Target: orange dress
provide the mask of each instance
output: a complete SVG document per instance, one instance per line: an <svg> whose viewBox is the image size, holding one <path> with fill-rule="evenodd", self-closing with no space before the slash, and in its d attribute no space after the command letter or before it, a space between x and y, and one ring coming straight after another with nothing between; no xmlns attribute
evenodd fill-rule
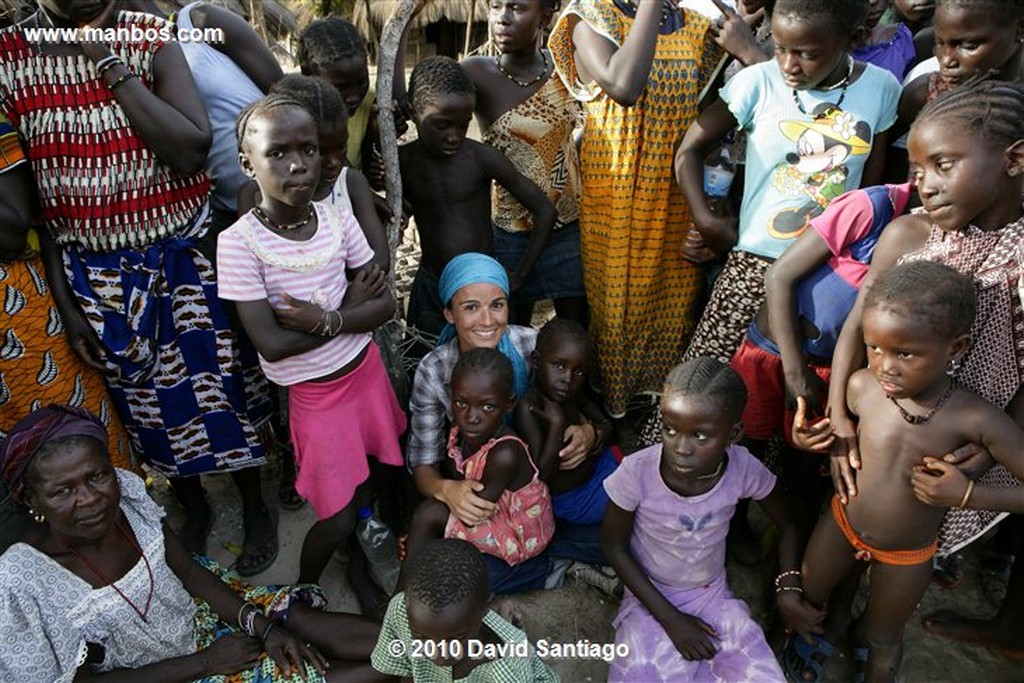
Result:
<svg viewBox="0 0 1024 683"><path fill-rule="evenodd" d="M533 477L529 483L514 491L506 489L497 500L497 509L489 519L473 527L467 526L453 514L449 515L445 531L445 538L456 538L470 542L483 552L501 559L512 567L540 554L550 542L554 532L554 516L548 487L539 477L538 469L529 455L528 446L518 437L511 435L491 439L468 458L464 458L458 443L458 427L452 427L448 443L448 455L454 462L456 469L468 479L482 480L489 452L501 442L513 441L521 445L526 452L533 472Z"/></svg>
<svg viewBox="0 0 1024 683"><path fill-rule="evenodd" d="M640 99L631 108L618 105L594 83L582 83L576 69L573 30L577 22L585 21L594 31L621 47L635 20L622 14L610 0L571 0L552 31L549 46L558 73L571 93L585 105L586 119L580 158L583 187L580 210L581 250L586 293L591 313L591 333L596 343L598 379L607 409L614 417L625 413L628 400L641 393L659 393L666 375L686 349L699 312L697 306L704 286L703 269L681 258L684 236L693 227L690 211L674 178L673 162L676 149L697 114L699 97L722 53L708 35L709 19L687 10L683 27L673 33L659 35L649 78Z"/></svg>

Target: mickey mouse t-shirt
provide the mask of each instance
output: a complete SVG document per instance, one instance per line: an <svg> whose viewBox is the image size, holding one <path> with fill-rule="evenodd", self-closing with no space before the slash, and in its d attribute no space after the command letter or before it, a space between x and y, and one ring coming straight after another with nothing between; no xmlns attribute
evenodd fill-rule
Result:
<svg viewBox="0 0 1024 683"><path fill-rule="evenodd" d="M772 60L740 70L722 89L719 94L748 137L745 186L739 221L739 240L735 249L774 259L809 226L810 219L819 214L836 197L860 186L864 167L872 149L872 137L891 128L896 118L901 87L891 73L867 63L859 77L844 89L796 91L786 85L777 61Z"/></svg>

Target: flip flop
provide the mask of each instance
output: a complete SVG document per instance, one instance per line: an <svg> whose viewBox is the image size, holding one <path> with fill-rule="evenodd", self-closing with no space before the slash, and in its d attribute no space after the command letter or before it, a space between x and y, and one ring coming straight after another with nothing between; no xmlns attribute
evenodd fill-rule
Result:
<svg viewBox="0 0 1024 683"><path fill-rule="evenodd" d="M267 507L273 533L272 538L257 545L243 543L242 550L234 564L234 569L240 576L247 577L261 573L270 567L276 559L279 551L278 534L278 513L275 508ZM253 558L251 562L243 562L246 558Z"/></svg>
<svg viewBox="0 0 1024 683"><path fill-rule="evenodd" d="M933 563L933 574L932 578L933 582L946 589L951 589L956 587L964 580L964 572L962 559L957 553L941 557L936 557Z"/></svg>
<svg viewBox="0 0 1024 683"><path fill-rule="evenodd" d="M812 635L810 636L813 642L809 643L801 635L794 635L789 638L782 655L782 666L789 683L816 683L820 681L827 661L835 651L835 646L822 638ZM808 673L813 674L811 678L806 677Z"/></svg>

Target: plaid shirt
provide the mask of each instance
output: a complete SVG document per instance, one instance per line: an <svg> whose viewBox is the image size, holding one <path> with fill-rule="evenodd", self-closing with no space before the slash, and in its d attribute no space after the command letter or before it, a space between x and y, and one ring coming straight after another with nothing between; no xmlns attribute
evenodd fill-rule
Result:
<svg viewBox="0 0 1024 683"><path fill-rule="evenodd" d="M432 465L442 462L446 456L446 446L448 430L451 420L450 402L451 398L450 382L453 370L459 357L458 339L456 338L435 349L421 360L416 372L410 400L410 410L409 437L406 456L409 469L424 465ZM528 359L535 346L537 331L533 328L509 325L507 331L514 346L524 358Z"/></svg>
<svg viewBox="0 0 1024 683"><path fill-rule="evenodd" d="M371 656L371 664L378 672L401 677L410 677L417 683L453 683L452 667L440 667L426 657L412 657L413 638L409 626L404 593L398 593L390 601L376 645ZM464 678L457 680L470 683L556 683L559 677L538 657L532 646L528 657L509 656L482 663L475 668ZM483 618L483 623L504 643L518 644L526 640L527 635L490 609Z"/></svg>

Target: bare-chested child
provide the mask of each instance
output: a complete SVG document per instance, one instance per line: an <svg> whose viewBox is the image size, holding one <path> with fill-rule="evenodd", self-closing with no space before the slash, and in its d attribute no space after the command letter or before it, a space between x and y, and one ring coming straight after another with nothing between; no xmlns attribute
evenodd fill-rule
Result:
<svg viewBox="0 0 1024 683"><path fill-rule="evenodd" d="M914 611L930 581L937 534L945 509L925 504L916 498L910 479L929 455L949 453L968 442L980 444L1017 476L1024 474L1024 435L1009 416L955 382L955 369L971 343L969 334L977 306L973 282L945 265L920 260L894 268L874 285L865 299L862 325L869 367L856 372L848 383L846 401L851 412L858 416L857 432L863 463L858 476L859 494L844 505L837 496L816 525L803 561L802 588L807 601L825 607L834 588L852 572L871 567L871 581L867 609L855 629L854 660L864 671L866 681L892 681L900 665L904 625ZM822 636L806 634L792 638L783 657L787 672L793 680L816 680L833 647L828 641L839 635L830 627L843 619L828 619ZM959 504L966 505L971 492L968 488Z"/></svg>
<svg viewBox="0 0 1024 683"><path fill-rule="evenodd" d="M466 137L475 106L475 88L456 61L443 57L433 57L418 63L411 76L409 93L418 139L399 149L403 189L414 215L423 255L412 288L407 319L410 326L435 336L444 328L443 305L438 292L438 276L452 257L467 252L493 253L491 213L491 182L496 182L505 188L533 214L537 238L545 241L557 218L556 209L537 185L515 170L510 161L496 149ZM534 264L524 259L515 273L509 273L511 289L517 290Z"/></svg>

